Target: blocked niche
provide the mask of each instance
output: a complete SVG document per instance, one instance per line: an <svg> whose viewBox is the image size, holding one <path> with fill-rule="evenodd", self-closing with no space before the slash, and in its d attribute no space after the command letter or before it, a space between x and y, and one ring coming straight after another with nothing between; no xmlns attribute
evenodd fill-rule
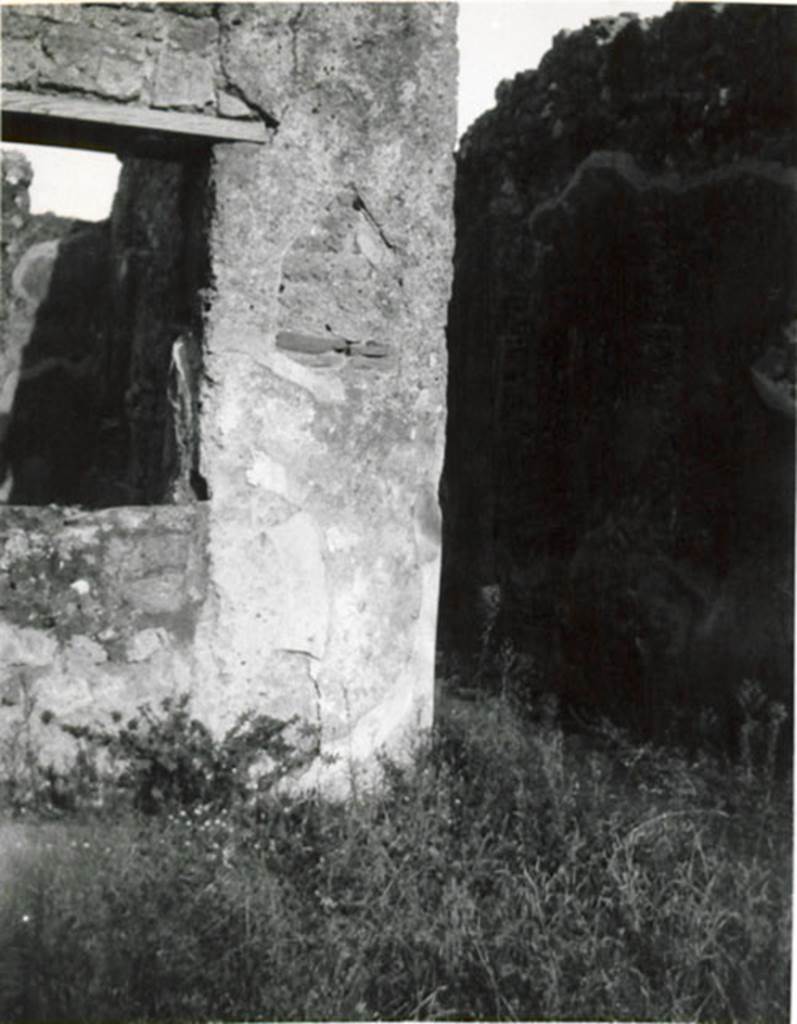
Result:
<svg viewBox="0 0 797 1024"><path fill-rule="evenodd" d="M3 151L2 318L0 322L0 501L15 505L76 505L88 508L187 502L207 498L207 487L199 471L198 384L202 369L201 302L209 277L206 237L207 151L195 148L184 155L124 157L111 215L96 223L30 212L27 194L33 171L21 154Z"/></svg>

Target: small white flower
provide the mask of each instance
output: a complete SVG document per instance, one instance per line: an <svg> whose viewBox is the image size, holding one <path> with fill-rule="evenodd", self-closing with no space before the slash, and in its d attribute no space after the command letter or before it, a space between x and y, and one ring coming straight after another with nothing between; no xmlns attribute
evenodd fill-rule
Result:
<svg viewBox="0 0 797 1024"><path fill-rule="evenodd" d="M69 586L79 594L77 595L84 596L90 592L90 585L88 581L84 579L77 579Z"/></svg>

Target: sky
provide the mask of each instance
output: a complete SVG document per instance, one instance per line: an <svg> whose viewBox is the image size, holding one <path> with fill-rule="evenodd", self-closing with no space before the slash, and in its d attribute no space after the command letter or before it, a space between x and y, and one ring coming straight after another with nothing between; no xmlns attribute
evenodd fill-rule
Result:
<svg viewBox="0 0 797 1024"><path fill-rule="evenodd" d="M538 66L553 37L561 28L579 28L592 18L632 10L644 17L663 14L672 5L658 0L549 0L545 4L526 0L464 0L459 9L459 38L460 60L458 100L458 135L462 134L477 116L494 105L494 90L502 79L513 77L517 72ZM73 151L51 147L12 146L26 152L34 167L34 180L31 191L31 208L34 213L51 211L68 216L98 221L109 214L120 163L111 155Z"/></svg>

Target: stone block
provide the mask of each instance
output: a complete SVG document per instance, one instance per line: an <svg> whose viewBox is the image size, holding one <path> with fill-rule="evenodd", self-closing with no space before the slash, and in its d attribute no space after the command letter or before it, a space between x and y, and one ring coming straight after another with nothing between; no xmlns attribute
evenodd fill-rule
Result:
<svg viewBox="0 0 797 1024"><path fill-rule="evenodd" d="M170 48L163 48L158 59L152 91L152 105L157 108L165 108L181 110L200 110L215 102L215 78L213 64L208 58L192 54L185 54Z"/></svg>
<svg viewBox="0 0 797 1024"><path fill-rule="evenodd" d="M245 103L237 97L221 90L217 95L217 105L220 116L237 119L253 119L257 116L253 110Z"/></svg>
<svg viewBox="0 0 797 1024"><path fill-rule="evenodd" d="M183 573L165 572L139 579L127 584L124 588L124 597L133 608L143 613L154 615L179 613L185 601L183 590L184 578Z"/></svg>
<svg viewBox="0 0 797 1024"><path fill-rule="evenodd" d="M141 60L131 59L117 54L104 54L100 59L97 74L97 92L106 97L123 101L134 99L139 96L143 83L143 69Z"/></svg>
<svg viewBox="0 0 797 1024"><path fill-rule="evenodd" d="M90 637L82 634L71 636L65 647L65 651L68 662L72 670L79 665L98 665L107 662L108 656L105 648Z"/></svg>
<svg viewBox="0 0 797 1024"><path fill-rule="evenodd" d="M157 12L157 5L138 3L133 5L121 4L113 4L105 5L93 4L86 10L90 12L89 21L93 26L102 30L108 41L117 44L131 44L139 41L154 42L163 39L165 32L162 19Z"/></svg>
<svg viewBox="0 0 797 1024"><path fill-rule="evenodd" d="M0 667L0 707L5 708L17 707L24 703L26 685L24 673L16 668Z"/></svg>
<svg viewBox="0 0 797 1024"><path fill-rule="evenodd" d="M204 3L178 2L180 3L164 3L157 5L165 11L179 14L180 16L205 19L213 16L215 11L215 4Z"/></svg>
<svg viewBox="0 0 797 1024"><path fill-rule="evenodd" d="M47 667L53 662L57 649L57 643L51 632L45 632L34 628L16 627L0 619L0 666L36 666Z"/></svg>
<svg viewBox="0 0 797 1024"><path fill-rule="evenodd" d="M42 58L41 49L36 39L16 39L10 38L3 40L2 51L2 82L9 87L28 86L35 82Z"/></svg>
<svg viewBox="0 0 797 1024"><path fill-rule="evenodd" d="M218 42L219 34L218 22L212 17L178 17L170 18L168 25L169 40L173 49L177 49L184 54L199 54L211 56L211 52Z"/></svg>
<svg viewBox="0 0 797 1024"><path fill-rule="evenodd" d="M127 644L125 651L126 661L133 663L144 662L149 660L160 651L161 651L168 642L168 635L165 630L157 628L147 628L133 634Z"/></svg>
<svg viewBox="0 0 797 1024"><path fill-rule="evenodd" d="M85 25L60 24L53 25L43 32L42 42L45 58L42 62L38 84L83 92L91 91L96 83L97 69L105 41L102 33Z"/></svg>
<svg viewBox="0 0 797 1024"><path fill-rule="evenodd" d="M44 4L35 8L36 16L40 18L55 22L70 23L75 24L81 22L83 13L77 4L71 4L58 3L54 4Z"/></svg>
<svg viewBox="0 0 797 1024"><path fill-rule="evenodd" d="M41 36L42 26L40 17L36 14L31 14L29 10L18 9L13 6L4 6L2 13L2 25L3 47L7 45L9 41L28 40L36 40Z"/></svg>
<svg viewBox="0 0 797 1024"><path fill-rule="evenodd" d="M132 535L116 534L110 538L107 548L106 563L107 568L116 574L118 579L131 580L150 575L166 569L184 568L188 559L190 542L189 537L171 533L150 533L142 531Z"/></svg>

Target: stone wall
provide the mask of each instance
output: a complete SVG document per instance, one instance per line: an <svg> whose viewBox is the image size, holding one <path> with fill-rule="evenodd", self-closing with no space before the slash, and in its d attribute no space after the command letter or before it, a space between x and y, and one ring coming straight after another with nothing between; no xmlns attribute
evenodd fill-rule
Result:
<svg viewBox="0 0 797 1024"><path fill-rule="evenodd" d="M71 743L58 725L108 721L116 714L133 714L143 702L156 706L162 698L190 688L197 669L193 648L199 614L207 593L206 506L198 505L149 509L129 507L92 513L54 508L5 508L0 520L0 773L19 771L28 751L38 749L59 767L70 756Z"/></svg>
<svg viewBox="0 0 797 1024"><path fill-rule="evenodd" d="M114 333L106 339L115 360L128 351L125 409L131 456L125 478L137 501L172 501L175 507L84 513L92 530L115 529L115 515L202 517L198 544L206 565L206 585L190 610L190 628L173 637L169 623L141 626L163 631L156 692L188 689L195 713L219 731L251 708L284 719L296 714L320 729L322 751L334 759L323 771L325 785L347 784L352 762L367 763L384 744L398 752L431 720L440 541L437 495L444 436L445 320L450 278L456 56L453 7L446 5L148 5L15 10L7 85L201 110L219 115L254 111L270 131L266 144L217 144L191 167L170 149L168 161L127 160L110 227ZM138 662L113 662L98 618L96 630L81 622L79 635L100 646L91 691L113 695L79 707L83 716L140 701L143 690L116 685L119 678L139 679ZM50 643L62 666L74 634L70 624L61 635L57 607L50 624L6 622L16 672L40 667L30 652ZM189 555L170 542L145 573L169 590L175 565ZM68 667L44 693L55 723L78 708L67 696ZM158 253L180 252L163 275L153 265L152 240ZM113 579L105 545L94 557L95 572ZM157 206L173 194L181 226ZM48 520L43 533L57 552L61 533ZM165 451L175 472L154 472ZM172 449L162 443L165 422Z"/></svg>
<svg viewBox="0 0 797 1024"><path fill-rule="evenodd" d="M583 708L614 714L650 732L693 721L706 704L733 718L734 694L745 679L756 679L770 696L791 702L793 580L795 325L797 314L795 163L797 17L790 7L684 5L654 22L623 16L558 36L539 67L499 86L496 109L482 116L463 138L458 155L455 276L449 327L449 421L444 489L445 537L441 639L448 651L475 655L481 622L480 588L495 586L502 600L492 642L510 641L537 662L538 677Z"/></svg>
<svg viewBox="0 0 797 1024"><path fill-rule="evenodd" d="M90 97L113 103L187 112L200 112L232 119L256 119L259 113L244 102L226 80L220 54L220 26L213 4L170 3L98 4L10 6L2 11L2 80L5 88L35 92L39 97L51 94Z"/></svg>

